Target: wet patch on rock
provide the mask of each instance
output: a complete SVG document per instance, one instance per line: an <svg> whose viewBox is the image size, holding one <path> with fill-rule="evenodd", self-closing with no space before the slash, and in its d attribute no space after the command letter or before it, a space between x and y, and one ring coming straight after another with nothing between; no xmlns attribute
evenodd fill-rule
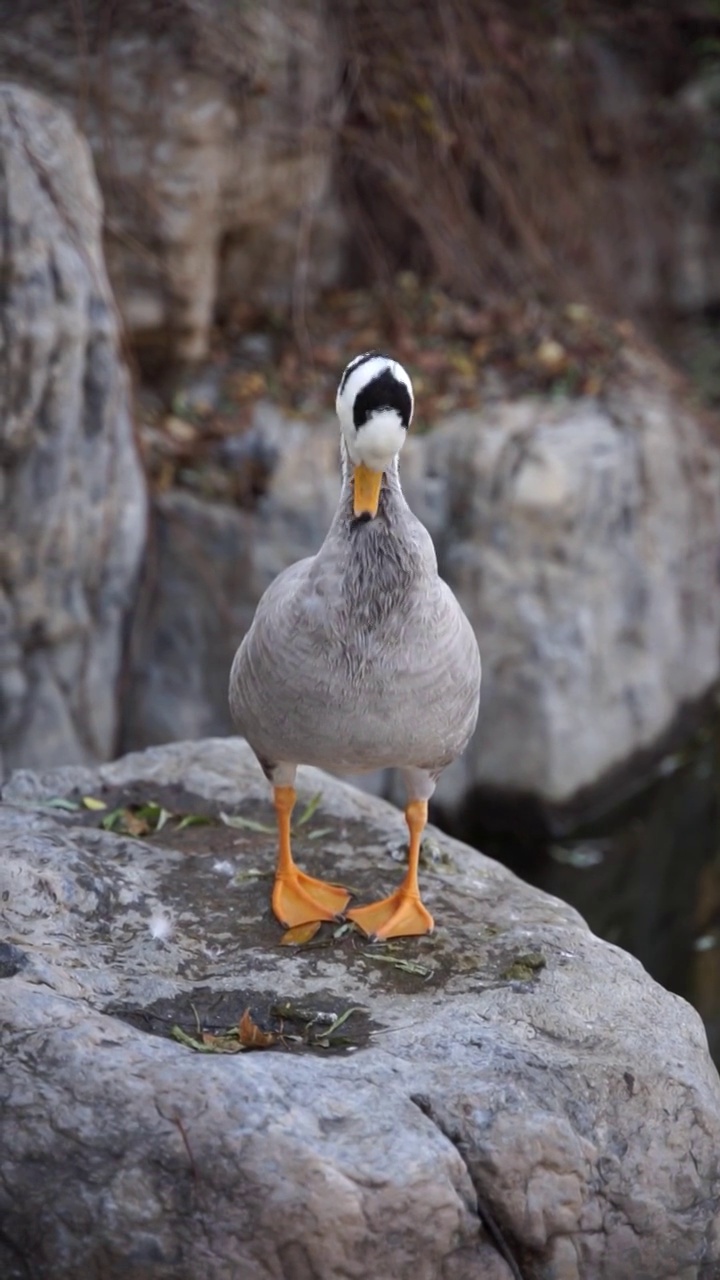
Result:
<svg viewBox="0 0 720 1280"><path fill-rule="evenodd" d="M254 989L218 991L205 986L172 998L160 999L144 1008L108 1007L105 1011L152 1035L162 1036L199 1051L231 1052L233 1037L236 1041L235 1050L267 1049L318 1053L322 1055L352 1052L367 1045L373 1030L380 1026L368 1017L368 1011L328 993L315 992L311 1000L283 997L274 992ZM248 1028L246 1035L242 1034L243 1018ZM217 1041L226 1041L224 1047L217 1048Z"/></svg>
<svg viewBox="0 0 720 1280"><path fill-rule="evenodd" d="M65 824L117 835L119 856L128 857L126 836L176 856L158 864L157 901L161 905L146 925L158 946L169 940L179 927L201 947L180 960L177 974L193 984L201 980L209 961L239 964L240 975L272 973L291 949L283 947L284 931L269 909L277 840L272 803L257 800L222 807L178 785L165 786L137 781L126 787L100 786L89 796L76 789L46 803ZM410 994L424 988L442 987L452 975L483 968L483 978L497 980L499 973L475 938L460 965L455 945L448 951L441 933L424 938L394 939L385 943L370 942L352 924L323 924L314 938L291 948L300 982L325 970L329 959L337 967L340 988L349 970L361 981L366 978L375 992ZM406 847L404 840L389 840L385 856L376 868L360 857L348 876L339 872L337 851L377 849L366 824L323 813L320 794L297 806L293 845L297 862L316 876L345 884L357 901L369 901L390 892L401 877ZM430 837L423 869L456 873L455 860L436 837ZM457 916L457 902L449 908Z"/></svg>

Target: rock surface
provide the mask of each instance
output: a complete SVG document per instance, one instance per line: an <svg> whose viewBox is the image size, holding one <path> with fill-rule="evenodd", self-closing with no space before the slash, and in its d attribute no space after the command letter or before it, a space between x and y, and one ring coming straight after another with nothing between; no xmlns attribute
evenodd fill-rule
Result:
<svg viewBox="0 0 720 1280"><path fill-rule="evenodd" d="M228 682L231 663L241 638L249 628L260 596L278 573L290 563L317 550L331 521L339 490L339 448L337 431L324 423L316 431L303 421L292 421L267 404L257 408L251 433L264 454L273 459L270 487L262 502L252 511L212 502L178 490L158 495L152 505L152 531L137 615L133 625L128 681L131 694L123 707L123 742L133 749L177 739L233 732L228 706Z"/></svg>
<svg viewBox="0 0 720 1280"><path fill-rule="evenodd" d="M0 1268L4 1277L207 1280L356 1276L390 1280L712 1280L720 1266L720 1087L698 1018L684 1002L659 988L632 958L595 938L572 909L526 886L484 856L435 833L425 846L424 893L439 923L435 936L377 948L352 935L319 937L305 948L278 946L280 931L267 910L274 843L266 785L243 742L215 740L151 750L97 769L67 768L41 776L20 772L5 786L0 811L0 909L4 940L0 954ZM320 789L321 805L297 824L296 853L310 870L346 880L364 897L398 881L405 824L393 808L310 770L303 776L301 802ZM143 840L100 828L100 818L131 801L155 801L174 813L203 813L214 821L181 829L175 816ZM216 1055L197 1027L215 1035L236 1024L247 1007L256 1027L280 1033L276 1045L263 1051ZM234 829L217 822L220 811L241 817ZM110 808L87 811L80 798L89 795ZM59 796L74 797L75 809L51 807ZM349 1015L334 1031L322 1015ZM168 1037L174 1023L186 1034L184 1044Z"/></svg>
<svg viewBox="0 0 720 1280"><path fill-rule="evenodd" d="M682 709L707 694L720 676L720 454L717 437L678 395L662 362L627 352L625 373L601 400L502 403L481 416L459 416L428 437L426 472L443 483L442 507L433 530L442 571L453 586L476 629L484 661L485 687L479 729L461 764L466 795L476 786L529 793L555 806L567 803L663 737Z"/></svg>
<svg viewBox="0 0 720 1280"><path fill-rule="evenodd" d="M339 62L319 0L298 0L289 16L283 4L222 5L209 0L151 6L132 0L109 10L106 4L85 4L81 15L47 0L31 0L0 27L0 74L42 90L73 112L92 147L106 203L106 247L108 266L126 327L135 344L152 360L194 361L205 354L214 313L235 304L304 304L318 287L336 281L343 231L336 198L329 190L334 118L331 102L339 77Z"/></svg>
<svg viewBox="0 0 720 1280"><path fill-rule="evenodd" d="M600 399L503 401L447 420L425 436L411 435L402 454L401 473L408 500L435 538L441 573L453 587L476 629L485 668L479 727L468 751L440 779L437 798L450 822L471 804L476 789L534 796L548 806L561 807L595 787L634 756L660 742L685 707L705 695L720 675L720 534L720 453L717 442L672 385L662 363L628 352L624 374ZM277 461L255 511L240 511L176 493L156 499L157 566L148 579L138 620L124 743L130 749L179 736L229 731L225 675L263 589L281 568L318 548L329 525L339 489L336 424L292 422L261 406L253 428ZM194 622L187 603L199 601Z"/></svg>
<svg viewBox="0 0 720 1280"><path fill-rule="evenodd" d="M22 764L43 766L107 758L114 751L117 720L117 686L123 630L133 599L145 531L146 493L133 438L126 374L120 357L118 321L101 254L101 202L87 147L63 111L24 89L0 87L0 197L2 209L0 336L3 366L0 394L0 771Z"/></svg>

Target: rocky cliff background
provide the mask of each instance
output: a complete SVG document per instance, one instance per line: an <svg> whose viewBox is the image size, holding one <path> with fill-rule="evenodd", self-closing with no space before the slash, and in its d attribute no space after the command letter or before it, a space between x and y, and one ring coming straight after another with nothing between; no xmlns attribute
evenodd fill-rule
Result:
<svg viewBox="0 0 720 1280"><path fill-rule="evenodd" d="M715 4L570 0L562 6L467 3L175 0L154 6L98 0L0 2L0 342L1 346L0 741L3 769L99 762L136 747L227 732L226 673L261 593L280 568L320 545L337 495L337 442L331 407L338 373L357 350L386 346L408 365L417 389L418 419L402 463L408 497L435 537L440 563L477 629L486 668L483 709L476 740L439 787L437 813L452 829L481 843L496 828L536 848L540 830L557 838L662 772L682 775L690 732L706 726L720 667L720 473L716 323L720 301L720 21ZM705 797L690 840L703 867L715 856L718 814ZM715 892L698 917L694 903L683 908L683 937L715 937ZM688 839L683 824L664 823L674 835L665 860L672 894ZM372 784L392 796L389 777Z"/></svg>
<svg viewBox="0 0 720 1280"><path fill-rule="evenodd" d="M563 5L514 6L497 0L476 5L354 2L335 6L314 0L258 5L231 0L171 0L160 6L92 0L52 4L31 0L20 7L3 3L0 75L38 90L67 109L90 142L105 203L104 246L129 339L142 358L197 360L208 353L212 326L239 305L304 308L329 284L391 284L387 275L408 267L478 305L498 295L594 300L617 315L639 319L674 350L686 340L677 328L711 318L720 296L716 216L720 167L715 138L719 74L718 21L713 3L571 0Z"/></svg>

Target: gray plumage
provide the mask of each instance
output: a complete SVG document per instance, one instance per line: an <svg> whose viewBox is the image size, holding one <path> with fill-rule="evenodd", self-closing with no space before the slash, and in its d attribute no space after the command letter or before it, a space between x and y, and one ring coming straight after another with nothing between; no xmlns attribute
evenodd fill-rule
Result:
<svg viewBox="0 0 720 1280"><path fill-rule="evenodd" d="M474 632L449 587L439 577L431 537L410 510L401 491L397 455L385 469L376 517L364 520L354 516L352 470L345 436L342 441L343 480L339 504L325 541L316 556L301 561L281 573L262 596L252 625L235 656L230 679L230 706L234 724L253 749L269 779L276 785L292 785L298 763L351 773L397 765L402 770L410 799L428 800L440 772L464 750L476 724L480 686L480 658Z"/></svg>

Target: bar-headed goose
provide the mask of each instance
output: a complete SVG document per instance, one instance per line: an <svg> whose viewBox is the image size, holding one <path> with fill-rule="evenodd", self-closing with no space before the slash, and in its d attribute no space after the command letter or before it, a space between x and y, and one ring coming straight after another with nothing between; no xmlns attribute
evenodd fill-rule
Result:
<svg viewBox="0 0 720 1280"><path fill-rule="evenodd" d="M434 921L420 900L418 876L420 841L427 819L427 806L440 772L464 750L477 722L480 686L480 654L473 630L449 587L439 576L431 537L406 504L400 485L397 462L413 413L413 390L407 373L397 362L374 351L354 358L341 378L336 404L341 429L342 487L334 519L319 553L284 570L264 593L249 631L236 654L230 677L230 705L234 723L250 744L273 788L280 843L271 905L279 920L289 926L344 915L350 896L344 888L309 877L297 868L291 851L290 828L297 765L303 763L349 774L397 765L407 790L406 819L410 834L408 869L401 886L390 897L345 913L368 935L381 938L430 932Z"/></svg>

